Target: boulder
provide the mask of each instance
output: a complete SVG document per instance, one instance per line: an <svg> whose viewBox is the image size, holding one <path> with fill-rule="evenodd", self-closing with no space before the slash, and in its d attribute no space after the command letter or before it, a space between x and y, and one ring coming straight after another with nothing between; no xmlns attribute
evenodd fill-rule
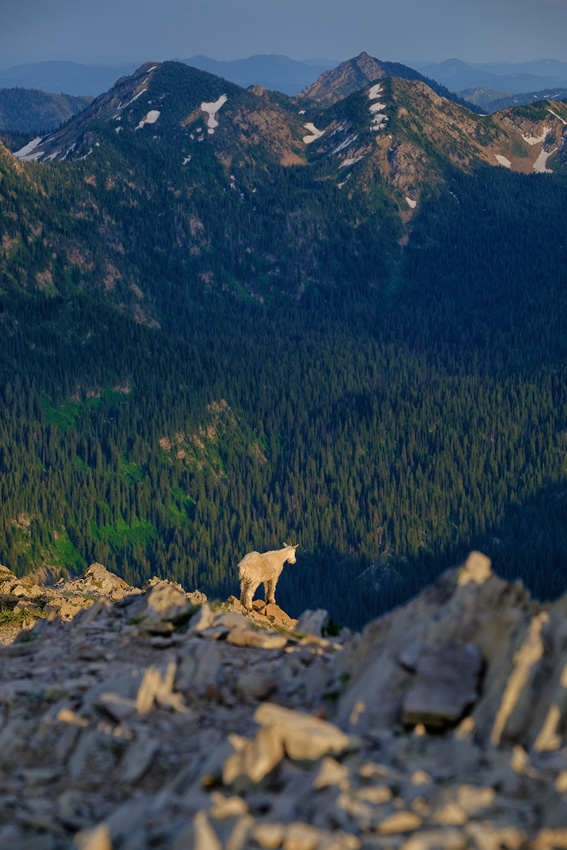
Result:
<svg viewBox="0 0 567 850"><path fill-rule="evenodd" d="M352 747L356 744L351 738L334 725L311 715L289 709L270 703L262 703L257 709L254 715L254 721L266 727L275 727L281 736L286 751L290 758L301 760L311 760L318 759L328 754L337 755Z"/></svg>
<svg viewBox="0 0 567 850"><path fill-rule="evenodd" d="M322 637L325 627L328 625L330 618L329 612L323 609L312 610L308 609L301 614L297 622L294 631L300 634Z"/></svg>
<svg viewBox="0 0 567 850"><path fill-rule="evenodd" d="M69 588L72 586L79 590L89 593L97 593L113 599L121 598L124 594L124 590L131 590L125 581L118 576L110 572L101 564L93 562L82 577L72 582L68 582L64 583L63 588Z"/></svg>
<svg viewBox="0 0 567 850"><path fill-rule="evenodd" d="M407 725L422 723L427 727L443 728L448 725L455 725L478 698L478 687L482 664L482 658L477 648L472 644L461 644L455 643L424 649L418 657L415 678L405 694L402 703L402 722Z"/></svg>
<svg viewBox="0 0 567 850"><path fill-rule="evenodd" d="M392 728L397 723L423 722L433 726L436 712L443 723L455 723L472 702L476 736L485 742L518 739L529 734L529 719L537 704L537 693L549 664L543 650L546 631L540 618L541 606L533 601L520 583L507 583L491 573L488 558L473 552L464 564L443 574L438 581L405 606L368 625L354 653L351 680L339 703L337 719L342 728L364 734ZM481 660L484 667L482 689L476 693ZM441 668L450 654L451 660L445 672ZM462 699L456 695L460 687L466 687ZM436 676L439 692L436 696Z"/></svg>

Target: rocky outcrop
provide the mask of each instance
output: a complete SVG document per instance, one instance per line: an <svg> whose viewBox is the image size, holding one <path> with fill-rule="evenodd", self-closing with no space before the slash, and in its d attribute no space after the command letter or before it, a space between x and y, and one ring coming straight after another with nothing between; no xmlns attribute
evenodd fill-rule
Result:
<svg viewBox="0 0 567 850"><path fill-rule="evenodd" d="M367 626L361 636L322 637L326 612L308 612L287 628L285 612L257 601L249 615L234 598L219 606L174 584L156 579L134 592L97 564L71 585L91 602L66 623L59 614L41 619L0 652L0 846L16 850L151 850L246 850L256 848L292 850L422 850L428 848L545 850L567 846L566 689L566 597L547 607L532 601L520 584L508 584L491 573L489 560L476 553L406 606ZM2 584L5 596L25 585L6 570ZM311 623L316 634L302 632Z"/></svg>
<svg viewBox="0 0 567 850"><path fill-rule="evenodd" d="M77 579L62 579L52 586L37 584L31 576L20 578L4 566L0 565L0 612L4 613L0 618L0 644L11 643L21 629L30 629L40 619L52 619L57 616L64 620L69 620L85 608L92 606L100 598L117 601L131 594L140 593L139 589L130 587L122 579L106 570L104 566L95 563L90 566L83 576Z"/></svg>
<svg viewBox="0 0 567 850"><path fill-rule="evenodd" d="M326 103L333 103L373 82L383 79L387 74L384 64L363 51L359 56L341 63L335 68L324 71L316 80L302 91L299 96Z"/></svg>

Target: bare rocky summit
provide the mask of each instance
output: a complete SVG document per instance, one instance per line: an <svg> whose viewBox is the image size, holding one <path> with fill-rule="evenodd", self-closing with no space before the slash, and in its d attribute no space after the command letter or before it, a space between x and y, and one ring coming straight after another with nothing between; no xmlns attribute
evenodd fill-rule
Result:
<svg viewBox="0 0 567 850"><path fill-rule="evenodd" d="M462 567L450 570L409 604L368 625L361 635L325 636L326 612L306 612L295 622L276 606L256 601L248 614L233 596L223 605L156 578L141 590L131 588L97 564L81 578L44 589L5 570L1 576L2 608L40 611L34 626L0 649L0 847L12 850L186 850L246 850L256 848L294 850L546 850L567 846L567 596L547 606L533 601L520 583L506 583L491 573L489 560L474 552Z"/></svg>

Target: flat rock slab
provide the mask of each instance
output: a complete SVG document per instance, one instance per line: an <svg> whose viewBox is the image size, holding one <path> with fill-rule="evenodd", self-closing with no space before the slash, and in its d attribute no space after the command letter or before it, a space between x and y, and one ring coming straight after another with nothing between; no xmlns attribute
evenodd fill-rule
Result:
<svg viewBox="0 0 567 850"><path fill-rule="evenodd" d="M478 649L471 644L462 644L457 643L423 649L417 660L415 680L404 696L402 710L402 722L407 725L422 723L427 726L440 728L457 723L478 697L478 685L482 664L482 658Z"/></svg>
<svg viewBox="0 0 567 850"><path fill-rule="evenodd" d="M235 646L260 648L267 649L282 649L287 643L288 639L286 635L277 633L271 633L264 630L245 628L237 628L230 631L227 637L227 643Z"/></svg>
<svg viewBox="0 0 567 850"><path fill-rule="evenodd" d="M291 710L271 703L264 703L259 706L254 715L254 721L265 727L273 726L277 729L283 741L286 752L290 758L300 760L314 760L329 754L338 755L353 745L353 740L335 725L308 714Z"/></svg>

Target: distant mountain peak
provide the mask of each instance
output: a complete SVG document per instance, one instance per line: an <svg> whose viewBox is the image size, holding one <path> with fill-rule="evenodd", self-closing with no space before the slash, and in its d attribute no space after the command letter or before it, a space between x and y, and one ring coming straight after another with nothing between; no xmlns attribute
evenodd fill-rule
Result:
<svg viewBox="0 0 567 850"><path fill-rule="evenodd" d="M389 77L397 77L410 80L418 80L425 83L439 95L471 108L477 112L476 107L452 94L449 90L423 75L414 69L400 63L382 61L372 56L363 50L359 55L341 63L336 68L325 71L309 86L302 91L299 96L330 104L334 103L371 83Z"/></svg>

